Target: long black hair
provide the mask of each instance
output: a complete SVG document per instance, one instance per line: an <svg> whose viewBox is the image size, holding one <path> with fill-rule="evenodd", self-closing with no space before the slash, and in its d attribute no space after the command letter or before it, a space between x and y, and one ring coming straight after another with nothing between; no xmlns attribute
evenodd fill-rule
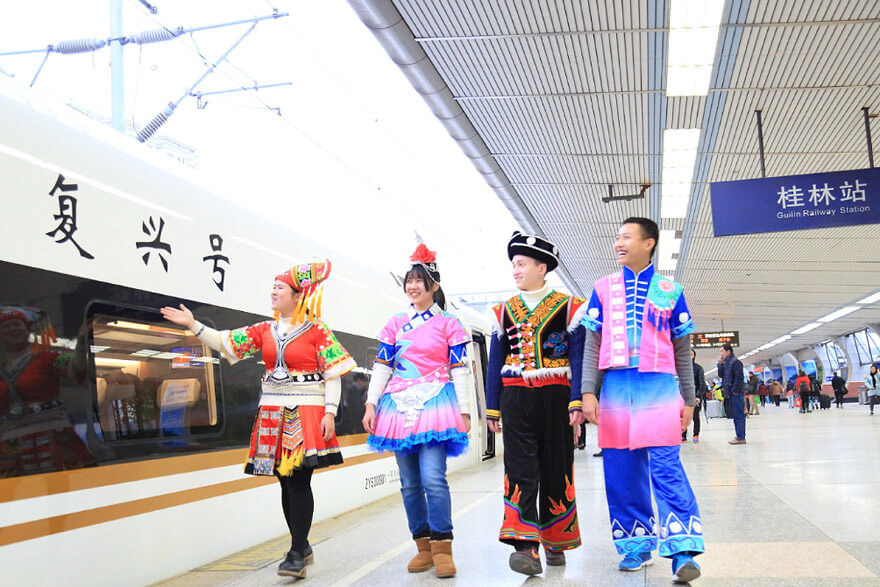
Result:
<svg viewBox="0 0 880 587"><path fill-rule="evenodd" d="M436 282L439 287L440 277L439 272L429 272L422 264L414 264L407 272L404 277L403 284L404 292L406 289L406 281L412 278L421 280L427 290ZM446 310L446 298L441 286L433 294L433 300L442 310Z"/></svg>

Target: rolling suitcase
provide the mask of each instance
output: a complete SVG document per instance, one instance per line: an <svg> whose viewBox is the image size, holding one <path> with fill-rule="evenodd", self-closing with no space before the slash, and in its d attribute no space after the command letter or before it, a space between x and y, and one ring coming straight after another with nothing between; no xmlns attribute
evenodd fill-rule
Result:
<svg viewBox="0 0 880 587"><path fill-rule="evenodd" d="M819 397L820 409L830 409L832 400L831 396L822 393Z"/></svg>
<svg viewBox="0 0 880 587"><path fill-rule="evenodd" d="M705 407L708 418L718 418L722 417L721 410L721 402L717 400L710 400L705 402Z"/></svg>

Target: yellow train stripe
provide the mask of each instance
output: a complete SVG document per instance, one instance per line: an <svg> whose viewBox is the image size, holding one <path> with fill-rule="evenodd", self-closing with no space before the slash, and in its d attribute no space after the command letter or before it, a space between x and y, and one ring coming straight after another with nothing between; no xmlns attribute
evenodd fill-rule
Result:
<svg viewBox="0 0 880 587"><path fill-rule="evenodd" d="M263 486L276 482L274 477L255 476L228 482L126 502L4 527L0 528L0 546L11 544L142 514ZM316 474L375 460L392 457L392 453L371 453L347 459L343 464L317 470Z"/></svg>
<svg viewBox="0 0 880 587"><path fill-rule="evenodd" d="M0 480L0 503L99 487L121 483L136 481L239 464L244 464L249 449L233 449L181 456L165 457L134 462L43 474L10 478ZM360 445L366 442L367 434L342 436L338 439L340 447Z"/></svg>

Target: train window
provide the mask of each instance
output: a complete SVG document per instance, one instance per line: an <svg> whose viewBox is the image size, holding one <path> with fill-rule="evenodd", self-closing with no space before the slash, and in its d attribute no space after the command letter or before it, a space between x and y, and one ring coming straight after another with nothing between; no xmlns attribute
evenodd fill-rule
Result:
<svg viewBox="0 0 880 587"><path fill-rule="evenodd" d="M115 304L94 304L89 307L87 322L90 328L90 372L96 394L95 413L96 431L105 442L141 439L161 439L219 432L222 427L222 390L219 359L189 331L164 320L157 311L126 307Z"/></svg>
<svg viewBox="0 0 880 587"><path fill-rule="evenodd" d="M361 434L366 432L362 425L362 421L365 411L365 404L372 366L378 351L378 344L375 339L339 332L335 332L343 346L357 362L358 367L342 378L342 391L336 419L336 431L338 436Z"/></svg>

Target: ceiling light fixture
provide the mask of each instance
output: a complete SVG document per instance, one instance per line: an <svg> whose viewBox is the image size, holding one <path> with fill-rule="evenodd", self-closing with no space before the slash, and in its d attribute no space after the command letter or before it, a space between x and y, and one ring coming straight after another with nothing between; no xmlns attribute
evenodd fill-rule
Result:
<svg viewBox="0 0 880 587"><path fill-rule="evenodd" d="M701 130L697 128L690 129L666 129L663 133L663 160L661 190L661 218L685 218L689 201Z"/></svg>
<svg viewBox="0 0 880 587"><path fill-rule="evenodd" d="M776 339L770 343L768 344L775 345L780 344L792 338L791 334L786 334Z"/></svg>
<svg viewBox="0 0 880 587"><path fill-rule="evenodd" d="M880 291L879 291L857 302L859 304L872 304L876 302L880 301Z"/></svg>
<svg viewBox="0 0 880 587"><path fill-rule="evenodd" d="M823 325L821 322L813 322L791 332L792 335L798 335L803 334L810 331Z"/></svg>
<svg viewBox="0 0 880 587"><path fill-rule="evenodd" d="M661 272L668 271L674 271L677 266L677 259L676 257L680 250L681 243L681 239L676 237L676 230L660 230L660 235L657 254L657 264Z"/></svg>
<svg viewBox="0 0 880 587"><path fill-rule="evenodd" d="M858 306L847 306L825 316L818 319L819 322L826 323L830 322L844 316L845 316L862 308Z"/></svg>
<svg viewBox="0 0 880 587"><path fill-rule="evenodd" d="M707 96L710 85L724 3L724 0L672 0L670 11L670 27L668 47L666 91L667 96Z"/></svg>

